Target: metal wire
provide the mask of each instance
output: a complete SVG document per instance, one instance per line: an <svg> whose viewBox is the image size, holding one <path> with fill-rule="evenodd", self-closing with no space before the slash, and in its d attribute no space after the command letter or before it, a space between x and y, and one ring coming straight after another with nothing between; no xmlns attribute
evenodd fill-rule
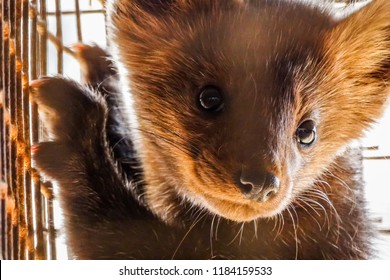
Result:
<svg viewBox="0 0 390 280"><path fill-rule="evenodd" d="M45 136L39 120L37 106L29 101L29 82L47 74L48 64L48 45L52 44L57 49L57 72L63 74L64 52L74 56L72 50L64 46L62 35L63 30L62 19L63 15L74 15L78 41L83 41L82 26L82 14L103 13L103 10L80 10L80 0L74 0L74 11L61 11L61 0L0 0L0 173L0 209L1 259L57 259L56 243L57 233L55 226L53 201L54 197L52 184L44 180L31 164L31 145L43 140ZM48 16L54 16L56 27L55 34L48 32ZM54 12L47 12L47 5L50 1L56 7Z"/></svg>

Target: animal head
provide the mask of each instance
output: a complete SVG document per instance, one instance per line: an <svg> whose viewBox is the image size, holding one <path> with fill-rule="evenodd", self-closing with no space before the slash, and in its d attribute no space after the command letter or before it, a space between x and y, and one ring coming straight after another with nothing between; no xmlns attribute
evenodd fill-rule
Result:
<svg viewBox="0 0 390 280"><path fill-rule="evenodd" d="M324 173L335 158L353 141L361 137L366 129L381 115L388 96L390 75L390 0L376 0L345 19L336 22L327 12L314 7L290 1L186 0L153 1L149 0L123 0L109 2L109 29L124 81L128 81L131 91L125 93L124 109L135 114L129 127L133 132L146 182L145 197L153 211L163 218L174 216L183 201L188 201L213 213L234 221L247 221L261 217L271 217L281 212L301 193L308 189Z"/></svg>

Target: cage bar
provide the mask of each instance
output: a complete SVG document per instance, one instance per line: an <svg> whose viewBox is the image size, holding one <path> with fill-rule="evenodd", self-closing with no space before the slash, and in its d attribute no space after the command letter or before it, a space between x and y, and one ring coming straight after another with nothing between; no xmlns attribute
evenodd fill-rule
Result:
<svg viewBox="0 0 390 280"><path fill-rule="evenodd" d="M74 56L72 50L63 44L62 35L63 31L62 16L67 15L74 15L78 41L82 42L83 38L82 29L82 15L101 13L105 11L93 9L81 10L80 0L65 0L74 2L74 10L62 11L61 6L62 0L0 0L0 175L0 227L1 240L0 259L57 259L56 240L58 236L54 221L55 214L53 185L40 175L31 162L31 148L33 144L45 139L44 127L40 124L37 105L29 101L29 82L45 75L48 71L48 44L52 44L57 49L57 73L63 73L64 57L64 52ZM55 18L56 29L54 34L48 31L48 15ZM55 5L55 11L47 11L47 3Z"/></svg>

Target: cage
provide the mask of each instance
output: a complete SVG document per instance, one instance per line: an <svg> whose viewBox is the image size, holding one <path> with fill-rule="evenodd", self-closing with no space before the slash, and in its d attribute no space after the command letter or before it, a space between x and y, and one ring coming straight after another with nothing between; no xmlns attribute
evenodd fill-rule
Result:
<svg viewBox="0 0 390 280"><path fill-rule="evenodd" d="M61 234L55 227L55 203L52 184L40 176L31 163L31 144L43 139L45 133L39 122L37 109L36 105L30 103L29 96L29 82L48 73L70 73L72 78L78 79L77 62L72 57L73 53L67 42L82 42L85 37L82 22L87 18L100 21L95 33L104 34L104 14L101 3L96 0L87 1L83 0L68 1L58 0L1 0L0 26L1 33L0 54L0 87L1 91L0 116L0 176L1 198L1 259L57 259L57 239ZM104 35L100 43L105 44ZM91 40L94 35L93 31L89 38Z"/></svg>
<svg viewBox="0 0 390 280"><path fill-rule="evenodd" d="M29 82L47 74L63 74L75 79L79 79L79 67L71 47L72 43L93 41L101 45L106 45L103 0L0 0L0 116L0 171L1 259L49 259L66 258L66 249L63 245L64 234L58 224L60 210L56 202L52 183L40 175L31 163L31 145L45 138L45 131L39 121L38 107L29 101ZM367 142L370 147L366 149L366 166L372 177L376 177L374 169L388 169L386 144L379 144L382 149L378 149L377 137L384 138L376 134ZM381 245L389 255L390 245L389 227L390 207L382 200L375 216L383 237ZM367 2L365 1L329 1L341 4L348 2ZM372 196L370 205L376 205L377 196Z"/></svg>

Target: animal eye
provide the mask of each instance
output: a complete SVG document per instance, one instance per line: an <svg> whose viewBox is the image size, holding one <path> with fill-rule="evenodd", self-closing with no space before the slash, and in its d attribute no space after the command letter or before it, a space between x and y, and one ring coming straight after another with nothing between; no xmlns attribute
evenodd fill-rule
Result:
<svg viewBox="0 0 390 280"><path fill-rule="evenodd" d="M296 131L296 137L298 142L303 146L309 146L315 142L316 138L316 128L315 124L313 120L307 120L303 122L302 122Z"/></svg>
<svg viewBox="0 0 390 280"><path fill-rule="evenodd" d="M224 99L221 90L214 86L205 86L201 91L199 95L199 104L201 108L209 112L219 112L223 109L224 103Z"/></svg>

